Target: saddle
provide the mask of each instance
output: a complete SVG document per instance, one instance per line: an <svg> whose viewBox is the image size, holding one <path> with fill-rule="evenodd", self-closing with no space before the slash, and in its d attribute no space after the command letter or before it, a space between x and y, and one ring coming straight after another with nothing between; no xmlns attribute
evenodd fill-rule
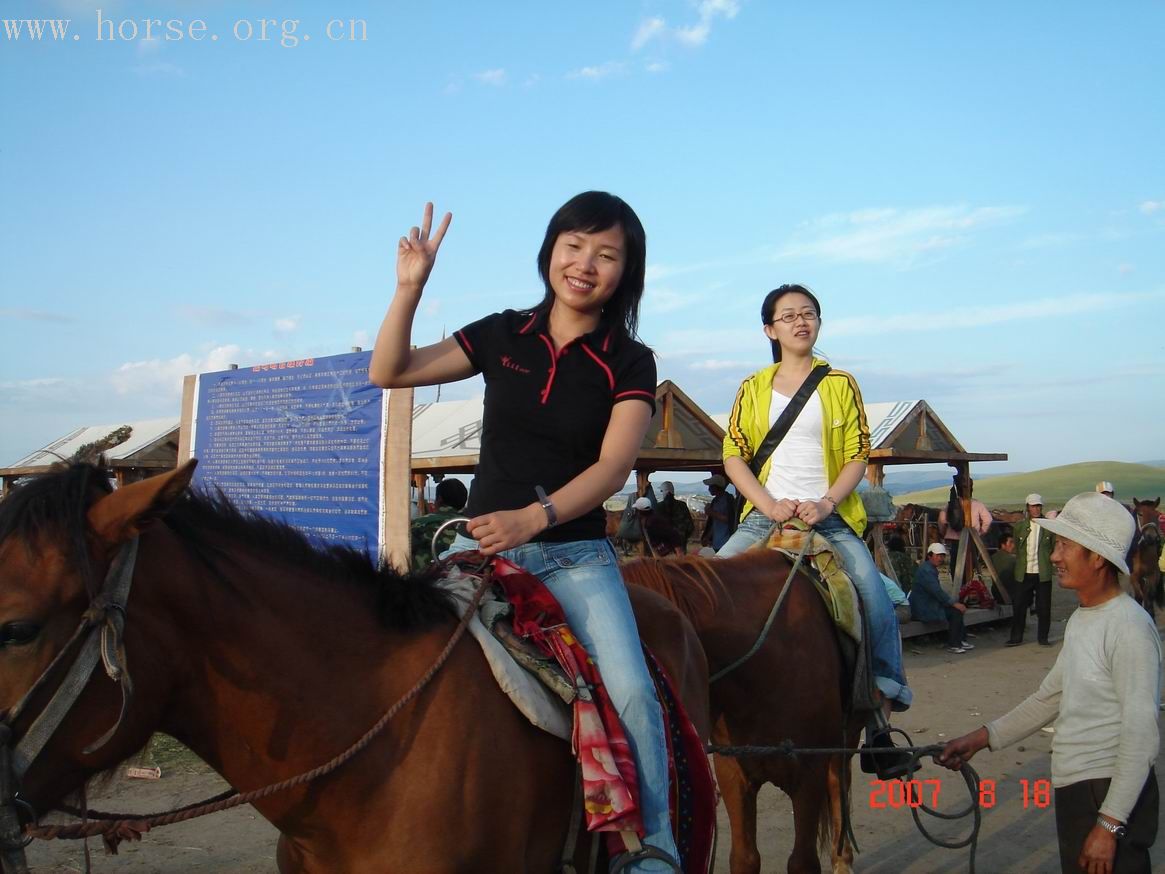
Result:
<svg viewBox="0 0 1165 874"><path fill-rule="evenodd" d="M500 686L532 724L570 742L578 760L586 830L607 832L608 853L612 856L634 849L638 839L625 840L628 833L643 834L637 803L638 781L630 746L596 667L571 631L557 601L540 580L500 556L490 559L494 584L467 628L481 646ZM645 646L645 658L661 704L669 755L671 816L683 871L709 872L714 838L716 795L711 770L702 744L665 672ZM469 604L480 583L481 555L473 552L454 555L446 562L446 574L439 584L464 606Z"/></svg>

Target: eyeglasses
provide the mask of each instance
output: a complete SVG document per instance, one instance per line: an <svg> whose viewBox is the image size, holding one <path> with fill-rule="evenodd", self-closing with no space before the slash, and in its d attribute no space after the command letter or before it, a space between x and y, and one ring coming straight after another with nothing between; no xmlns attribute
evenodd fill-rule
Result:
<svg viewBox="0 0 1165 874"><path fill-rule="evenodd" d="M816 312L812 310L807 310L797 313L787 312L773 319L769 324L773 324L779 321L789 325L793 324L798 318L802 318L808 325L818 320L818 316Z"/></svg>

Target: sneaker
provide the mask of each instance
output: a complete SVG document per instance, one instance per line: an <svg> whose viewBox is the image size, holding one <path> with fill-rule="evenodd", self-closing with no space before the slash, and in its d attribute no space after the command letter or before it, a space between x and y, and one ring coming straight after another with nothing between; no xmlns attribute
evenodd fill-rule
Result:
<svg viewBox="0 0 1165 874"><path fill-rule="evenodd" d="M975 647L975 645L966 640L960 646L965 650L973 650Z"/></svg>
<svg viewBox="0 0 1165 874"><path fill-rule="evenodd" d="M958 647L952 646L946 648L946 652L954 654L962 654L966 652L965 648L961 646Z"/></svg>

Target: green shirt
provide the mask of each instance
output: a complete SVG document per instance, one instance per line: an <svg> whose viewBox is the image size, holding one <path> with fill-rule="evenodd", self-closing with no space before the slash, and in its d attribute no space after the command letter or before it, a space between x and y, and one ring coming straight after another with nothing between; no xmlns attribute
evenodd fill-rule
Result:
<svg viewBox="0 0 1165 874"><path fill-rule="evenodd" d="M463 512L447 507L443 507L433 512L419 517L411 522L410 531L412 566L414 570L421 570L427 567L433 562L432 539L438 528L450 519L461 516ZM443 531L438 541L437 555L451 546L460 526L452 525Z"/></svg>

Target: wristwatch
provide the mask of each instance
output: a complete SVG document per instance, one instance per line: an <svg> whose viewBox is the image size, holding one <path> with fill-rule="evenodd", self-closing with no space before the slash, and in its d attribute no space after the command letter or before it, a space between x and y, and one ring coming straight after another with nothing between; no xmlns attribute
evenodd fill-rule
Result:
<svg viewBox="0 0 1165 874"><path fill-rule="evenodd" d="M553 503L542 486L538 484L535 488L537 497L546 515L548 522L548 527L553 527L557 525L558 521L556 510Z"/></svg>
<svg viewBox="0 0 1165 874"><path fill-rule="evenodd" d="M1114 824L1102 817L1097 817L1097 825L1114 835L1115 838L1122 839L1126 836L1127 830L1125 824Z"/></svg>

